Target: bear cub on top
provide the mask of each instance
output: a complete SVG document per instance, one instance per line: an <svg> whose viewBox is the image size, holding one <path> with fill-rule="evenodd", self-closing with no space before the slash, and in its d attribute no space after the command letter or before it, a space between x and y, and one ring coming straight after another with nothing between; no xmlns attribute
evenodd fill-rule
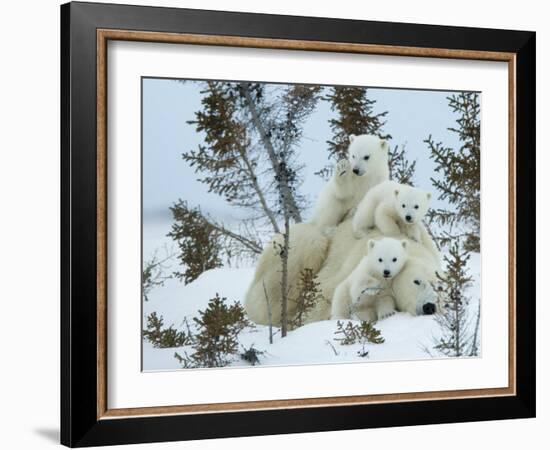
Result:
<svg viewBox="0 0 550 450"><path fill-rule="evenodd" d="M318 227L322 232L326 233L341 223L348 214L355 209L364 196L374 186L389 179L388 156L389 145L387 141L380 139L376 136L368 135L349 135L348 158L337 162L333 175L320 194L313 213L310 223Z"/></svg>
<svg viewBox="0 0 550 450"><path fill-rule="evenodd" d="M420 189L392 181L385 181L372 188L364 197L360 203L352 222L354 237L359 238L363 237L370 228L377 227L385 236L396 237L403 233L417 242L421 242L426 231L422 221L428 209L431 194Z"/></svg>

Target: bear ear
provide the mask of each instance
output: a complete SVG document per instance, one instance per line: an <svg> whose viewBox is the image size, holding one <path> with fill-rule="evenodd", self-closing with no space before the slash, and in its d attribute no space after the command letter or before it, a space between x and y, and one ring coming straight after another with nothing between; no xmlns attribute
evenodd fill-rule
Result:
<svg viewBox="0 0 550 450"><path fill-rule="evenodd" d="M372 239L371 238L368 242L368 249L373 249L375 246L375 241Z"/></svg>
<svg viewBox="0 0 550 450"><path fill-rule="evenodd" d="M395 189L394 194L396 197L399 195L399 189Z"/></svg>
<svg viewBox="0 0 550 450"><path fill-rule="evenodd" d="M355 140L356 136L357 135L351 134L349 136L349 140L350 144Z"/></svg>
<svg viewBox="0 0 550 450"><path fill-rule="evenodd" d="M401 243L403 248L406 249L407 249L408 245L408 242L406 240L402 240Z"/></svg>
<svg viewBox="0 0 550 450"><path fill-rule="evenodd" d="M389 148L389 144L387 140L381 140L380 145L381 143L381 148L383 151L387 151Z"/></svg>

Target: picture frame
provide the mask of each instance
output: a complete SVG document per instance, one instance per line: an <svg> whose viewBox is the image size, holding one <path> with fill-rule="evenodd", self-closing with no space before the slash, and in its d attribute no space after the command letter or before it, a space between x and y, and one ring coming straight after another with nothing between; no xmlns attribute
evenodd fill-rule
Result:
<svg viewBox="0 0 550 450"><path fill-rule="evenodd" d="M535 106L535 36L532 32L320 18L71 2L61 7L61 443L72 447L292 433L535 417L536 408L535 349ZM509 75L508 190L509 221L508 229L509 280L508 293L509 382L506 388L461 390L337 397L295 398L249 402L214 403L195 405L150 406L146 408L111 409L107 403L107 269L107 134L107 42L126 41L268 49L378 55L389 56L498 61L507 62Z"/></svg>

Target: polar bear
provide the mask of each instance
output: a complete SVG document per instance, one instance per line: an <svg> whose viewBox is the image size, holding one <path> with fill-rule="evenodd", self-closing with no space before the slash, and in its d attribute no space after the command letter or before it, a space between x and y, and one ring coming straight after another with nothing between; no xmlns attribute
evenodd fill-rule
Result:
<svg viewBox="0 0 550 450"><path fill-rule="evenodd" d="M374 186L365 196L360 203L352 220L353 233L356 238L362 237L369 228L376 227L386 236L395 237L403 233L409 238L426 246L436 256L440 255L422 222L428 209L432 194L417 188L392 181L387 181Z"/></svg>
<svg viewBox="0 0 550 450"><path fill-rule="evenodd" d="M349 135L348 158L337 163L332 176L319 195L310 223L315 225L325 233L339 224L351 210L356 207L369 189L389 178L388 157L389 143L373 135Z"/></svg>
<svg viewBox="0 0 550 450"><path fill-rule="evenodd" d="M331 319L347 319L354 315L363 320L370 322L385 318L395 313L395 301L391 295L379 295L389 290L392 278L400 273L407 260L407 248L408 244L406 240L399 241L395 239L385 237L378 240L372 239L368 241L368 251L353 271L335 290L331 308Z"/></svg>
<svg viewBox="0 0 550 450"><path fill-rule="evenodd" d="M388 143L376 136L366 135L349 135L350 145L348 149L348 159L338 163L333 175L321 193L309 223L302 223L291 226L289 236L288 289L288 317L292 317L296 308L297 286L301 271L309 267L316 274L322 266L328 251L330 241L327 236L331 228L336 226L359 202L370 187L388 179L389 175L388 162ZM280 324L281 302L281 260L275 249L282 243L282 235L276 235L272 241L265 247L257 263L254 278L245 296L244 307L250 319L259 324ZM330 296L326 303L330 305Z"/></svg>
<svg viewBox="0 0 550 450"><path fill-rule="evenodd" d="M295 312L298 295L298 284L301 271L305 268L310 268L317 277L322 298L306 316L305 323L330 319L331 303L336 287L348 277L366 254L368 240L383 237L377 229L372 230L363 238L358 240L353 237L351 219L347 219L336 227L334 234L329 239L314 225L307 223L296 224L291 227L288 272L289 299L288 304L288 317L292 318ZM267 245L258 261L254 277L245 297L244 306L249 318L257 324L268 325L270 321L274 325L280 325L281 271L281 262L273 242L281 243L282 236L277 235L271 243ZM422 313L422 308L416 308L415 298L422 302L422 296L412 294L419 290L414 283L414 279L429 280L436 272L441 271L439 255L435 255L425 246L409 239L408 244L409 259L401 273L394 277L393 288L397 310L417 314ZM407 239L404 234L400 239Z"/></svg>
<svg viewBox="0 0 550 450"><path fill-rule="evenodd" d="M281 281L281 259L277 251L283 243L283 238L282 234L277 234L274 238L264 249L257 263L254 278L245 296L244 307L249 318L255 323L265 325L279 325L281 318L281 300L282 296ZM289 318L293 318L296 307L296 300L299 294L298 289L298 283L302 270L308 268L317 273L325 259L329 245L329 239L315 226L305 223L292 225L289 234L288 281L288 294L287 313Z"/></svg>
<svg viewBox="0 0 550 450"><path fill-rule="evenodd" d="M367 229L377 227L385 236L396 236L403 232L410 238L420 242L420 229L422 225L422 221L428 209L431 194L408 185L400 184L394 181L386 181L372 188L360 202L352 222L353 232L356 237L361 237Z"/></svg>
<svg viewBox="0 0 550 450"><path fill-rule="evenodd" d="M358 239L354 238L352 231L352 219L347 219L338 226L332 236L326 257L320 270L317 274L317 279L321 293L325 301L318 302L312 310L306 316L306 323L329 319L331 314L331 301L337 286L341 283L351 274L368 251L367 243L369 239L377 239L384 237L378 229L369 230L364 238ZM441 266L439 254L434 254L429 246L414 241L408 240L408 246L407 251L409 259L401 273L394 277L392 284L404 277L402 272L409 268L405 274L407 278L413 276L414 272L418 272L418 278L423 274L423 279L429 280L437 272L441 272ZM397 289L396 302L397 310L402 311L406 310L414 313L412 296L409 289ZM412 278L410 290L416 291ZM401 234L397 239L408 239L405 235ZM423 299L418 296L419 302ZM436 248L432 241L432 247Z"/></svg>
<svg viewBox="0 0 550 450"><path fill-rule="evenodd" d="M419 258L409 258L398 276L393 279L391 285L391 294L396 303L396 307L399 311L409 313L412 315L430 315L435 313L438 309L438 296L433 286L438 285L439 279L439 272L436 267Z"/></svg>

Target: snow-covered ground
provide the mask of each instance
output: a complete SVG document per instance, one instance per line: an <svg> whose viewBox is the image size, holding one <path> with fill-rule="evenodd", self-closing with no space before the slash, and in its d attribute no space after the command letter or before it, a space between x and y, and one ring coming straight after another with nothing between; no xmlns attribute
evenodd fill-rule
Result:
<svg viewBox="0 0 550 450"><path fill-rule="evenodd" d="M335 339L336 321L324 321L310 324L289 332L286 338L281 338L279 333L275 334L273 344L269 344L269 332L267 326L257 326L253 329L246 329L239 334L239 342L242 347L248 348L252 345L257 349L265 352L260 358L260 365L286 365L377 361L390 360L409 360L430 358L425 348L433 348L433 339L439 337L439 328L432 316L413 316L403 313L398 314L377 323L376 328L380 330L385 342L381 344L368 344L363 348L362 344L342 345ZM172 325L178 329L186 329L185 320L192 325L192 318L198 316L198 312L205 309L209 300L217 294L227 298L228 303L243 302L246 290L251 281L254 271L254 267L230 268L224 267L204 272L196 281L186 285L176 279L169 279L164 286L155 288L149 295L149 301L143 303L143 319L146 324L146 317L153 312L164 318L164 327ZM174 356L175 351L181 354L191 349L186 347L157 349L144 339L143 344L143 370L173 370L182 369L181 365ZM480 290L480 263L479 254L472 254L469 263L469 272L475 278L469 292L473 300L470 305L471 317L475 318ZM249 364L236 356L231 364L235 366ZM366 350L369 354L364 358L357 354Z"/></svg>

